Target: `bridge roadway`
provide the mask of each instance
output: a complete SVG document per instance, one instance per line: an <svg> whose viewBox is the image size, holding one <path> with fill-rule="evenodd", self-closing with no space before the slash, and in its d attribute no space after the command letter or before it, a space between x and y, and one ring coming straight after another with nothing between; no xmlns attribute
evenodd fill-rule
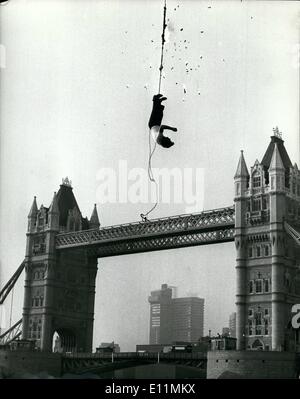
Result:
<svg viewBox="0 0 300 399"><path fill-rule="evenodd" d="M62 365L63 369L63 373L69 373L80 374L87 373L104 372L138 366L157 363L161 363L185 366L197 368L200 370L206 370L207 358L207 352L201 352L184 353L178 352L156 353L124 352L119 353L105 353L101 354L97 353L67 353L63 355Z"/></svg>
<svg viewBox="0 0 300 399"><path fill-rule="evenodd" d="M234 206L206 211L200 213L179 215L151 220L112 226L95 229L65 233L59 233L56 237L56 250L64 250L82 248L88 249L91 253L99 258L134 253L192 246L234 241L234 226L235 222L234 213Z"/></svg>

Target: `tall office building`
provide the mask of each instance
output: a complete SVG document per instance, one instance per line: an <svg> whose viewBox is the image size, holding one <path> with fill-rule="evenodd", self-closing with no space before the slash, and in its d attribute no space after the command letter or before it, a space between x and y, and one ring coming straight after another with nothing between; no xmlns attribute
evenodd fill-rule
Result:
<svg viewBox="0 0 300 399"><path fill-rule="evenodd" d="M204 320L204 299L196 297L178 298L172 298L172 289L167 284L163 284L160 290L152 291L149 298L150 308L150 344L169 344L175 341L180 341L191 342L196 341L203 336Z"/></svg>
<svg viewBox="0 0 300 399"><path fill-rule="evenodd" d="M232 312L234 313L230 314L229 319L229 332L231 337L236 338L236 312Z"/></svg>
<svg viewBox="0 0 300 399"><path fill-rule="evenodd" d="M176 298L172 299L173 321L173 341L182 341L191 342L196 341L203 336L204 320L204 299L196 297L189 297L185 298Z"/></svg>
<svg viewBox="0 0 300 399"><path fill-rule="evenodd" d="M151 291L151 295L148 299L150 306L150 344L169 343L172 330L172 311L171 307L172 301L172 290L167 284L163 284L160 290Z"/></svg>

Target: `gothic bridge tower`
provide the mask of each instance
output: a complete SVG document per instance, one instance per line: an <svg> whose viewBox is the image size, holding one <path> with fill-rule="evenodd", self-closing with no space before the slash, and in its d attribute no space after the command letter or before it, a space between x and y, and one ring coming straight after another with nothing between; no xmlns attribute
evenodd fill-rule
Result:
<svg viewBox="0 0 300 399"><path fill-rule="evenodd" d="M287 350L294 350L298 339L291 327L291 308L293 304L300 303L300 255L299 246L286 232L284 226L285 221L300 231L300 173L296 164L293 165L286 150L280 133L276 127L266 152L261 162L256 160L249 173L242 151L235 176L235 232L237 284L236 304L237 308L237 350L249 349L282 351Z"/></svg>
<svg viewBox="0 0 300 399"><path fill-rule="evenodd" d="M60 232L68 232L100 227L96 206L93 211L91 219L83 218L73 193L70 181L66 177L62 183L58 192L54 194L52 202L49 208L42 206L38 209L35 197L28 218L28 225L26 255L25 260L26 264L25 268L26 272L23 315L23 338L35 340L37 347L44 351L52 351L54 332L59 335L61 346L65 351L92 351L94 309L95 281L97 270L97 258L89 256L87 250L56 251L55 244L56 234Z"/></svg>

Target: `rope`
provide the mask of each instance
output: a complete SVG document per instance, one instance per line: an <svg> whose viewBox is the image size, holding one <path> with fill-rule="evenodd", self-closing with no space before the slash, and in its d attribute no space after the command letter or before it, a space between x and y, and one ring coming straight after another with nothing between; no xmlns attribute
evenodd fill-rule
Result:
<svg viewBox="0 0 300 399"><path fill-rule="evenodd" d="M156 141L153 149L152 151L151 144L151 131L149 128L149 147L148 170L148 175L150 182L155 184L156 196L156 201L152 208L146 213L144 214L140 214L141 217L143 221L148 221L147 216L157 207L158 203L158 185L153 175L152 166L151 162L157 145ZM159 70L159 77L158 94L160 93L162 76L163 64L164 51L165 37L165 30L167 26L166 21L166 13L167 9L166 4L166 0L164 0L163 26L161 38L162 38L161 50L161 54Z"/></svg>
<svg viewBox="0 0 300 399"><path fill-rule="evenodd" d="M159 80L158 93L160 93L161 85L162 74L163 66L164 47L165 41L165 30L167 26L166 21L166 11L167 9L166 4L166 0L164 1L164 5L163 24L163 29L161 37L162 39L161 53L161 57L159 71Z"/></svg>
<svg viewBox="0 0 300 399"><path fill-rule="evenodd" d="M158 203L158 185L153 175L152 166L151 162L156 148L157 143L155 142L153 150L151 147L151 131L149 128L149 149L148 168L148 175L150 182L152 182L155 184L156 200L155 204L153 206L149 211L144 214L143 213L140 215L143 221L147 221L147 216L157 207Z"/></svg>

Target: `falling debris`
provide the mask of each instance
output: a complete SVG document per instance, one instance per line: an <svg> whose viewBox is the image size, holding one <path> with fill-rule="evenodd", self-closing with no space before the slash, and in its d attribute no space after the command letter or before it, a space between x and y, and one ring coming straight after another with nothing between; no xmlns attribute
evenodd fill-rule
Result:
<svg viewBox="0 0 300 399"><path fill-rule="evenodd" d="M209 9L211 9L211 6L208 6Z"/></svg>
<svg viewBox="0 0 300 399"><path fill-rule="evenodd" d="M131 87L127 84L126 87L127 88Z"/></svg>
<svg viewBox="0 0 300 399"><path fill-rule="evenodd" d="M183 31L183 28L181 28L180 31Z"/></svg>
<svg viewBox="0 0 300 399"><path fill-rule="evenodd" d="M201 31L201 33L204 33L204 31Z"/></svg>

